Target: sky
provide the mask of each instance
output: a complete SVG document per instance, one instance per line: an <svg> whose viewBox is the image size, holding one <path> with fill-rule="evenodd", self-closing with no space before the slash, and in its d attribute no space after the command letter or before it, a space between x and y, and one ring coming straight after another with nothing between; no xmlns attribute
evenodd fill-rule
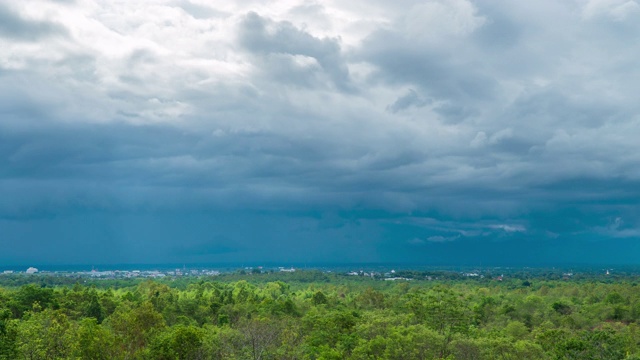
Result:
<svg viewBox="0 0 640 360"><path fill-rule="evenodd" d="M488 0L216 1L194 0L0 0L0 266L54 264L391 263L442 265L636 264L640 261L640 65L640 4L634 0Z"/></svg>

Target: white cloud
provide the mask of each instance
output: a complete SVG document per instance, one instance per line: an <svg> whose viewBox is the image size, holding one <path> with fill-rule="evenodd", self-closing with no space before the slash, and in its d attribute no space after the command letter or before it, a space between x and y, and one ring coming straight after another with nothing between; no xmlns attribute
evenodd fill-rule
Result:
<svg viewBox="0 0 640 360"><path fill-rule="evenodd" d="M616 21L623 21L631 17L637 19L640 14L640 5L634 0L591 0L584 6L583 13L584 18L589 19L600 16L606 16Z"/></svg>
<svg viewBox="0 0 640 360"><path fill-rule="evenodd" d="M459 239L460 237L460 235L446 237L444 236L437 235L435 236L431 236L426 239L426 241L431 242L438 243L454 241Z"/></svg>
<svg viewBox="0 0 640 360"><path fill-rule="evenodd" d="M502 230L508 233L522 232L526 232L526 228L524 226L515 224L499 224L497 225L493 225L489 226L489 228Z"/></svg>
<svg viewBox="0 0 640 360"><path fill-rule="evenodd" d="M486 21L482 16L478 16L476 8L472 3L465 0L455 0L453 1L429 1L415 5L408 11L404 20L406 28L407 34L412 37L430 42L446 42L456 37L463 37L473 32Z"/></svg>

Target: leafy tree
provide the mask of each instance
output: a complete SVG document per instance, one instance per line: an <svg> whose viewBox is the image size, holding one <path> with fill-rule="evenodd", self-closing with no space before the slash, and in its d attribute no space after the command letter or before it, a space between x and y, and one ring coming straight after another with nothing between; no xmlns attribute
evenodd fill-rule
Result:
<svg viewBox="0 0 640 360"><path fill-rule="evenodd" d="M326 296L322 291L319 290L315 292L312 298L312 301L314 305L318 305L327 304L328 302L328 300Z"/></svg>
<svg viewBox="0 0 640 360"><path fill-rule="evenodd" d="M572 313L572 309L571 306L562 302L554 302L552 305L553 310L560 314L564 315L568 315Z"/></svg>
<svg viewBox="0 0 640 360"><path fill-rule="evenodd" d="M239 331L228 326L219 327L205 326L204 331L203 346L204 352L208 358L216 360L236 359L242 357L242 349L244 338L243 334Z"/></svg>
<svg viewBox="0 0 640 360"><path fill-rule="evenodd" d="M244 347L249 358L255 360L259 360L264 359L267 354L276 352L274 351L280 340L280 334L282 330L279 322L263 318L253 318L240 322L239 329L244 336Z"/></svg>
<svg viewBox="0 0 640 360"><path fill-rule="evenodd" d="M98 295L94 288L90 290L88 303L86 307L85 313L87 317L91 317L96 319L97 323L101 323L104 318L104 310L101 303Z"/></svg>
<svg viewBox="0 0 640 360"><path fill-rule="evenodd" d="M505 328L505 334L514 339L518 340L522 340L528 335L529 331L527 327L522 322L516 321L510 321Z"/></svg>
<svg viewBox="0 0 640 360"><path fill-rule="evenodd" d="M70 323L66 315L59 310L46 309L42 311L36 303L33 311L26 312L24 320L18 323L17 334L17 346L21 358L32 360L39 359L63 359L68 357L72 352L71 340L72 332L72 323Z"/></svg>
<svg viewBox="0 0 640 360"><path fill-rule="evenodd" d="M156 331L165 327L165 322L161 314L156 311L150 302L143 302L142 304L133 307L123 304L104 322L112 329L116 336L116 344L120 347L121 351L129 356L136 356L148 343L152 334Z"/></svg>
<svg viewBox="0 0 640 360"><path fill-rule="evenodd" d="M499 282L489 279L463 279L442 271L428 272L439 280L423 281L425 271L406 272L416 281L400 283L373 280L365 277L307 274L302 271L297 274L263 273L258 276L235 274L208 279L190 279L135 281L102 281L86 286L74 280L54 288L42 287L40 283L23 285L21 277L1 278L19 285L8 289L0 288L0 359L273 359L540 359L637 359L640 354L640 334L636 321L640 320L640 294L637 290L637 281L591 277L560 280L559 271L541 272ZM524 280L531 282L530 286L521 286Z"/></svg>
<svg viewBox="0 0 640 360"><path fill-rule="evenodd" d="M8 309L0 309L0 360L9 360L17 358L17 346L16 342L18 334L16 323L11 320L11 311Z"/></svg>
<svg viewBox="0 0 640 360"><path fill-rule="evenodd" d="M376 308L380 309L384 308L385 298L384 294L376 290L371 287L367 287L364 292L358 295L356 299L356 303L361 307L368 309Z"/></svg>
<svg viewBox="0 0 640 360"><path fill-rule="evenodd" d="M21 287L14 295L12 299L9 303L9 306L13 312L15 318L20 318L27 311L31 310L36 302L40 308L46 308L54 305L54 291L50 288L43 288L34 284L29 284Z"/></svg>
<svg viewBox="0 0 640 360"><path fill-rule="evenodd" d="M115 344L115 339L114 334L110 332L107 328L100 326L95 318L86 318L81 320L75 335L77 343L75 350L75 357L82 359L105 360L118 358L118 353Z"/></svg>
<svg viewBox="0 0 640 360"><path fill-rule="evenodd" d="M177 360L198 360L204 358L204 349L203 344L204 332L200 327L179 325L171 329L164 331L154 338L150 346L150 355L151 359L162 360L176 359Z"/></svg>

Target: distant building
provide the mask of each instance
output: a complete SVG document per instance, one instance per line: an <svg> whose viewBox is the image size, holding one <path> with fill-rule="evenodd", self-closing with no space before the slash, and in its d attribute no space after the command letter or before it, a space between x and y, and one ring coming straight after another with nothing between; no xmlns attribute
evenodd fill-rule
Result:
<svg viewBox="0 0 640 360"><path fill-rule="evenodd" d="M29 267L26 271L27 274L34 274L38 272L38 269L34 267Z"/></svg>
<svg viewBox="0 0 640 360"><path fill-rule="evenodd" d="M281 271L279 272L295 272L295 269L293 268L288 269L282 268L278 269Z"/></svg>
<svg viewBox="0 0 640 360"><path fill-rule="evenodd" d="M399 277L393 277L391 278L386 278L383 280L388 281L396 281L400 280L407 281L411 281L413 280L409 278Z"/></svg>

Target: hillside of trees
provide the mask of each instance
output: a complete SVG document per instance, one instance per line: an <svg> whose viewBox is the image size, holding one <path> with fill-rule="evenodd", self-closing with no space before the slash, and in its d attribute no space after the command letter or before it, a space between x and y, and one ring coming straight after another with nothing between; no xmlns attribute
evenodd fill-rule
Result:
<svg viewBox="0 0 640 360"><path fill-rule="evenodd" d="M295 275L255 274L173 280L83 284L50 284L50 279L19 277L0 288L0 359L363 359L640 359L640 290L632 278L606 282L595 279L578 281L540 278L507 281L458 279L445 279L430 281L385 281L355 277L331 277L319 272L301 272Z"/></svg>

